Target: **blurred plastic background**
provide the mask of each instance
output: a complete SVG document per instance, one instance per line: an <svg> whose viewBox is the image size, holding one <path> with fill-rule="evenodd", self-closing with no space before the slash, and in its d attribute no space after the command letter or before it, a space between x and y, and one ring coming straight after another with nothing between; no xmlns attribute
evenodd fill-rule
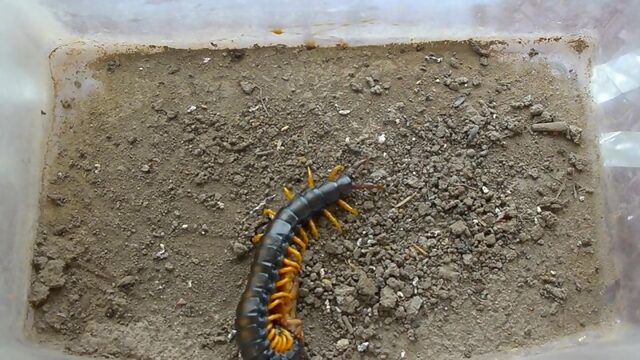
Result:
<svg viewBox="0 0 640 360"><path fill-rule="evenodd" d="M40 348L26 340L25 334L29 329L26 302L29 283L31 250L34 238L47 137L54 124L54 92L49 54L60 45L93 43L111 45L151 44L178 47L209 47L212 41L220 47L243 47L277 43L297 46L307 39L326 46L343 40L351 45L417 41L477 38L485 39L587 34L596 45L590 49L589 77L602 164L602 191L605 204L604 227L619 278L612 289L616 298L618 325L590 334L582 334L521 353L489 355L482 358L513 357L532 359L640 359L640 288L640 28L637 23L640 16L640 0L571 0L563 1L519 0L452 0L448 1L398 0L347 1L343 0L306 1L280 0L126 0L94 1L90 0L24 1L0 0L0 359L71 359L66 355ZM276 38L269 30L274 27L284 28L285 34Z"/></svg>

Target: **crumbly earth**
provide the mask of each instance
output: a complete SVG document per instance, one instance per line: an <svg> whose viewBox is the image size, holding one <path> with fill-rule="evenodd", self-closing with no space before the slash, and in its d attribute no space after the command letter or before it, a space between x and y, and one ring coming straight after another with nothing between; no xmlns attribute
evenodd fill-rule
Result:
<svg viewBox="0 0 640 360"><path fill-rule="evenodd" d="M414 45L315 49L272 47L241 50L166 50L156 54L111 55L91 65L102 88L83 100L63 99L62 105L76 113L63 121L45 178L38 235L34 252L31 294L34 339L73 354L122 359L237 359L237 348L232 339L236 305L247 279L252 253L250 237L264 218L255 210L264 200L272 208L283 206L282 184L303 190L306 165L312 166L321 181L335 164L349 164L366 157L373 159L357 179L385 185L384 190L357 191L347 200L362 212L357 218L336 209L345 230L340 234L325 221L320 221L320 240L313 240L304 264L297 314L304 319L305 344L311 359L456 359L538 344L600 324L610 313L599 296L604 287L597 170L593 131L586 122L586 96L570 75L554 75L544 63L528 60L510 60L466 43L433 43ZM564 121L573 126L567 133L533 132L532 124Z"/></svg>

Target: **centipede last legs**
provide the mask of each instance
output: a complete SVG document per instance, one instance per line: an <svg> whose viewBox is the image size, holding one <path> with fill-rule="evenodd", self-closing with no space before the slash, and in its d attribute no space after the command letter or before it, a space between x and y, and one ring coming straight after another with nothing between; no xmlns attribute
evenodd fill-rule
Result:
<svg viewBox="0 0 640 360"><path fill-rule="evenodd" d="M241 355L244 360L296 360L305 358L303 343L302 321L295 316L300 272L304 254L309 245L310 234L313 238L318 238L319 234L314 219L321 214L340 231L342 226L327 208L334 204L356 216L359 212L341 199L350 194L354 189L379 187L373 184L358 184L353 182L352 176L366 160L361 160L346 172L343 166L338 165L331 171L326 182L320 185L315 185L311 170L307 168L308 178L308 189L294 196L288 188L283 189L289 202L277 212L266 208L263 213L271 219L264 232L257 235L252 239L257 248L246 287L239 303L236 314L236 337Z"/></svg>

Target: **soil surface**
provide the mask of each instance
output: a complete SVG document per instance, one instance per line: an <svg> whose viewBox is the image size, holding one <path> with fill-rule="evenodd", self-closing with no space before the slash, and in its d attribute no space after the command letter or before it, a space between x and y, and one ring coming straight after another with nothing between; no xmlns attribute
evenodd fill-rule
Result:
<svg viewBox="0 0 640 360"><path fill-rule="evenodd" d="M253 254L250 237L264 219L256 209L262 202L275 209L285 204L281 185L303 190L307 164L321 181L335 164L348 165L368 156L373 159L357 178L385 185L384 190L357 191L347 200L361 211L358 217L336 210L345 230L341 233L320 220L320 239L312 241L304 262L298 313L303 318L306 346L311 359L457 359L541 343L600 324L610 313L601 298L604 285L598 179L593 131L586 122L587 97L570 74L556 74L536 57L510 61L466 42L373 47L313 49L274 47L239 50L168 50L155 54L122 54L100 59L91 65L101 88L84 100L62 99L60 106L73 112L61 125L45 178L38 235L34 252L31 294L34 339L73 354L122 359L237 359L237 347L232 338L235 312Z"/></svg>

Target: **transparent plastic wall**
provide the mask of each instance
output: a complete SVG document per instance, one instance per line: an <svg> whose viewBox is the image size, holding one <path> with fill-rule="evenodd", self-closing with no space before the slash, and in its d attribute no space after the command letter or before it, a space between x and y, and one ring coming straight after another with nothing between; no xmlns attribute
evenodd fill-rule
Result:
<svg viewBox="0 0 640 360"><path fill-rule="evenodd" d="M68 355L37 347L24 339L28 330L27 295L30 272L29 264L35 232L47 137L54 122L54 96L49 55L57 46L88 43L123 46L138 44L165 45L176 47L207 47L212 41L220 47L242 47L275 44L298 45L309 39L321 45L332 45L341 40L353 45L470 38L509 39L521 37L587 35L591 40L589 75L602 164L602 191L605 203L604 226L619 279L616 283L618 325L518 353L485 355L480 358L573 359L640 359L640 332L636 326L640 319L640 28L637 24L640 13L640 1L630 0L587 1L498 0L434 1L420 0L326 1L246 0L121 0L101 1L79 0L42 1L0 0L0 359L70 359ZM285 33L277 38L270 30L273 26L285 29Z"/></svg>

